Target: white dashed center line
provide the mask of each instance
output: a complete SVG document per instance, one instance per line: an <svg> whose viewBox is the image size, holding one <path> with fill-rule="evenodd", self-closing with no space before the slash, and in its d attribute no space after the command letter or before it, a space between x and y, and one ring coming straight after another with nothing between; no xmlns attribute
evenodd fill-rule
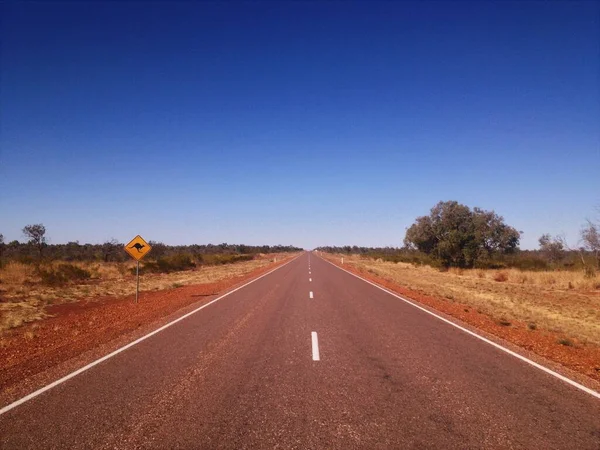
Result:
<svg viewBox="0 0 600 450"><path fill-rule="evenodd" d="M315 298L313 297L313 293L311 290L309 293L309 298L311 299Z"/></svg>
<svg viewBox="0 0 600 450"><path fill-rule="evenodd" d="M312 331L314 332L311 332L312 346L312 355L313 361L319 361L320 359L317 332Z"/></svg>

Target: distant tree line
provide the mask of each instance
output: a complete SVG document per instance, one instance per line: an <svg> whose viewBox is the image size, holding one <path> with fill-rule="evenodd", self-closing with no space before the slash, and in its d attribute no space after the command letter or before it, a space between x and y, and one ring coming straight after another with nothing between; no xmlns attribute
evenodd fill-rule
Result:
<svg viewBox="0 0 600 450"><path fill-rule="evenodd" d="M563 237L556 237L546 234L539 238L540 250L519 250L519 244L521 233L505 223L504 218L493 211L488 211L478 208L470 208L455 201L437 203L430 211L430 215L418 217L412 225L407 229L403 247L399 248L392 247L378 248L351 246L334 247L330 246L319 247L318 250L331 253L354 254L396 262L407 262L417 264L426 264L443 268L454 267L473 268L471 267L490 268L515 267L525 270L546 270L556 268L583 268L589 276L595 276L595 267L600 269L600 224L589 220L581 231L581 245L577 248L570 248Z"/></svg>
<svg viewBox="0 0 600 450"><path fill-rule="evenodd" d="M46 230L43 224L26 225L22 231L28 242L20 242L16 240L6 243L3 235L0 233L0 262L15 261L30 263L53 261L57 260L70 262L85 261L122 262L131 259L123 249L124 244L112 239L101 244L81 244L77 241L69 242L65 244L51 244L47 242ZM154 260L185 254L201 261L203 255L247 255L292 252L302 251L302 249L289 245L269 245L255 246L239 244L200 244L172 246L160 242L148 241L153 248L144 260Z"/></svg>

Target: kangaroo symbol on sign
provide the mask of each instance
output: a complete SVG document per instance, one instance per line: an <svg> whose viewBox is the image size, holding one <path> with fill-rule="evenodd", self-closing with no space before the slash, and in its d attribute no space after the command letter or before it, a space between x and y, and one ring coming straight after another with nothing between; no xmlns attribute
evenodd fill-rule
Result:
<svg viewBox="0 0 600 450"><path fill-rule="evenodd" d="M138 243L136 243L132 246L128 248L132 249L130 248L135 248L138 252L142 252L141 251L143 247L144 249L145 245Z"/></svg>

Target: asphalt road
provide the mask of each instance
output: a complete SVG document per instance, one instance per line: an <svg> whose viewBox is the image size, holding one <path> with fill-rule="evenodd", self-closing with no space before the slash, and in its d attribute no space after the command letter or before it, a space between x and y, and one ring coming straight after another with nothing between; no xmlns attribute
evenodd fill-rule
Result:
<svg viewBox="0 0 600 450"><path fill-rule="evenodd" d="M8 449L43 448L79 448L324 449L453 448L600 449L600 404L599 400L413 307L308 253L283 267L142 342L0 416L0 447Z"/></svg>

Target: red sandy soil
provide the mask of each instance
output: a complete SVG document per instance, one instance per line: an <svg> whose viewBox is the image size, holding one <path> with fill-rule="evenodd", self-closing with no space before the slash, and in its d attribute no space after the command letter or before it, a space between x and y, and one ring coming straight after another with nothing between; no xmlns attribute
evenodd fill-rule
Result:
<svg viewBox="0 0 600 450"><path fill-rule="evenodd" d="M600 382L600 347L583 343L572 339L574 346L566 346L557 342L565 336L545 330L530 330L525 322L511 320L509 325L503 325L486 314L480 313L468 305L426 295L400 286L386 279L355 267L347 263L343 268L372 281L390 290L433 309L456 318L465 323L490 334L501 338L518 346L564 366L571 370L585 375ZM334 264L343 267L338 262L329 260Z"/></svg>
<svg viewBox="0 0 600 450"><path fill-rule="evenodd" d="M24 380L94 348L167 316L191 304L207 302L215 296L262 274L287 261L287 259L255 270L245 275L226 279L213 283L186 286L171 290L141 293L139 303L134 304L134 296L120 297L104 297L52 306L47 310L53 317L10 330L3 334L0 349L0 392Z"/></svg>

